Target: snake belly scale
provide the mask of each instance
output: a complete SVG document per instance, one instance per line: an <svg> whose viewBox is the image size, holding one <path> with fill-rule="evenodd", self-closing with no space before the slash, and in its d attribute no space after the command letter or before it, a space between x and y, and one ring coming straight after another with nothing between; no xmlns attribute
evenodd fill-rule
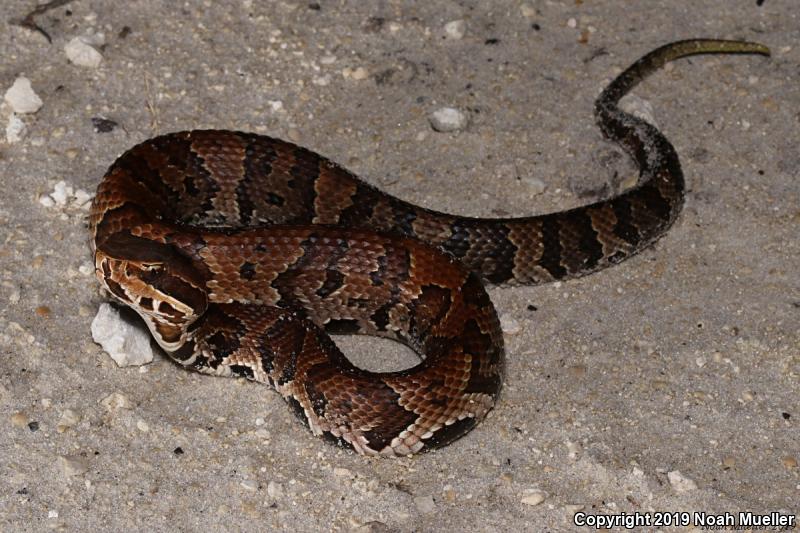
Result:
<svg viewBox="0 0 800 533"><path fill-rule="evenodd" d="M274 138L232 131L185 131L152 138L130 149L112 164L98 187L89 221L97 278L112 297L134 309L145 321L155 339L175 361L193 370L216 375L241 376L274 386L311 431L364 454L407 455L450 443L473 428L495 404L503 382L504 350L497 314L482 284L533 284L582 276L632 256L662 236L677 217L683 203L684 183L675 149L655 127L618 109L618 100L647 75L675 58L701 53L770 53L763 45L735 41L693 40L668 44L644 56L614 80L597 99L594 115L605 136L625 148L640 168L639 184L615 197L566 211L520 218L490 219L463 217L420 208L377 190L340 166L307 149ZM401 371L372 373L352 365L325 332L345 332L393 337L420 354L420 364Z"/></svg>

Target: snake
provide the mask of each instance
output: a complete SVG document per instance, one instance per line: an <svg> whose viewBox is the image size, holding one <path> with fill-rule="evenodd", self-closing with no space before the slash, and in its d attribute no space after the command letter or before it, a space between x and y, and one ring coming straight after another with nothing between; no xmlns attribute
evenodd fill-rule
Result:
<svg viewBox="0 0 800 533"><path fill-rule="evenodd" d="M530 285L579 277L618 263L646 248L666 233L681 211L686 188L676 150L655 126L620 109L619 100L647 76L675 58L708 53L770 54L766 45L741 41L697 39L669 43L643 56L615 78L597 98L593 112L603 135L627 152L639 168L638 184L612 197L564 211L514 218L477 218L444 213L414 205L379 190L331 160L293 143L257 134L223 130L194 130L159 135L131 148L113 162L99 184L90 210L89 225L96 276L105 292L140 315L161 348L181 366L206 374L247 378L273 387L314 435L365 455L406 456L449 444L475 427L497 403L505 372L505 350L499 318L485 285ZM375 373L352 364L331 339L330 333L366 334L396 339L417 353L420 361L410 368Z"/></svg>

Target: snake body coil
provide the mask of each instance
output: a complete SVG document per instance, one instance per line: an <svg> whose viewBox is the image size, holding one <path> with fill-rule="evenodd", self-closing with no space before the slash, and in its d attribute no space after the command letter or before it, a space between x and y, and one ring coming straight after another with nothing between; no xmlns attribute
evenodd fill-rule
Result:
<svg viewBox="0 0 800 533"><path fill-rule="evenodd" d="M639 185L615 197L567 211L523 218L483 219L444 214L415 206L377 190L338 165L306 149L278 139L231 131L188 131L156 137L130 149L112 164L97 190L89 221L97 277L110 294L142 315L156 340L175 361L206 374L242 376L274 386L312 431L366 454L404 455L443 445L465 434L491 410L501 389L504 361L503 339L496 314L480 279L493 283L532 284L581 276L613 264L640 251L664 234L681 210L685 185L675 150L655 127L618 109L618 100L648 74L674 58L703 53L769 53L763 45L733 41L693 40L669 44L646 55L614 80L596 101L595 116L604 134L627 150L640 167ZM423 361L411 369L375 374L353 366L323 331L383 335L402 341L416 351Z"/></svg>

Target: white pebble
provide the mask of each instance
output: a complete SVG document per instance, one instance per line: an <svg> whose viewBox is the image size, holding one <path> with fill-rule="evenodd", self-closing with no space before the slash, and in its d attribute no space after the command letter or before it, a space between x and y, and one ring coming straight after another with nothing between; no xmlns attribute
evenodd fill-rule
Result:
<svg viewBox="0 0 800 533"><path fill-rule="evenodd" d="M117 391L103 398L100 402L110 413L121 409L131 409L132 405L129 399L123 394Z"/></svg>
<svg viewBox="0 0 800 533"><path fill-rule="evenodd" d="M327 74L321 76L315 77L312 79L312 83L315 85L321 86L325 86L329 85L331 80L331 76Z"/></svg>
<svg viewBox="0 0 800 533"><path fill-rule="evenodd" d="M667 476L670 483L675 492L680 493L688 492L697 489L696 483L691 479L686 477L678 470L667 472Z"/></svg>
<svg viewBox="0 0 800 533"><path fill-rule="evenodd" d="M42 195L39 199L39 203L45 207L51 207L55 206L55 203L53 199L48 195Z"/></svg>
<svg viewBox="0 0 800 533"><path fill-rule="evenodd" d="M546 498L546 493L537 489L529 490L524 491L528 494L521 498L520 502L527 505L534 506L541 504Z"/></svg>
<svg viewBox="0 0 800 533"><path fill-rule="evenodd" d="M521 14L526 18L533 18L536 14L536 9L532 6L528 4L522 4L520 7Z"/></svg>
<svg viewBox="0 0 800 533"><path fill-rule="evenodd" d="M448 39L459 40L463 38L465 34L466 28L466 24L464 20L455 20L445 24L444 27L445 35Z"/></svg>
<svg viewBox="0 0 800 533"><path fill-rule="evenodd" d="M40 97L36 94L32 88L30 80L23 76L17 77L12 85L6 92L4 98L13 111L17 113L35 113L42 107L43 103Z"/></svg>
<svg viewBox="0 0 800 533"><path fill-rule="evenodd" d="M68 477L80 475L89 470L89 464L85 459L75 456L59 456L58 461L60 467L63 473Z"/></svg>
<svg viewBox="0 0 800 533"><path fill-rule="evenodd" d="M82 189L76 189L73 194L73 204L77 207L81 209L88 209L90 202L94 195Z"/></svg>
<svg viewBox="0 0 800 533"><path fill-rule="evenodd" d="M520 332L521 328L520 324L517 320L512 317L508 315L504 315L500 317L500 323L502 331L507 334L512 335Z"/></svg>
<svg viewBox="0 0 800 533"><path fill-rule="evenodd" d="M86 38L79 37L75 37L66 44L64 48L65 53L69 61L76 65L85 67L94 68L99 67L103 60L103 56L96 49L86 42Z"/></svg>
<svg viewBox="0 0 800 533"><path fill-rule="evenodd" d="M567 26L570 28L576 28L577 26L577 22L575 18L569 18L567 22Z"/></svg>
<svg viewBox="0 0 800 533"><path fill-rule="evenodd" d="M149 425L144 421L145 420L139 419L136 424L137 428L138 429L142 432L148 432L150 428L149 429Z"/></svg>
<svg viewBox="0 0 800 533"><path fill-rule="evenodd" d="M355 477L354 475L349 469L341 467L334 467L333 472L334 476L339 477L343 477L347 478L352 479Z"/></svg>
<svg viewBox="0 0 800 533"><path fill-rule="evenodd" d="M369 74L367 69L363 67L359 67L351 71L350 77L355 80L363 80L367 78Z"/></svg>
<svg viewBox="0 0 800 533"><path fill-rule="evenodd" d="M57 424L57 433L63 433L68 429L73 427L79 423L81 419L80 415L74 411L70 409L65 409L62 413L60 418Z"/></svg>
<svg viewBox="0 0 800 533"><path fill-rule="evenodd" d="M327 55L320 58L319 62L324 65L328 65L332 64L337 60L336 56L332 55Z"/></svg>
<svg viewBox="0 0 800 533"><path fill-rule="evenodd" d="M248 480L241 481L240 485L245 489L251 491L256 491L258 487L257 481L253 480Z"/></svg>
<svg viewBox="0 0 800 533"><path fill-rule="evenodd" d="M272 112L280 112L284 110L284 106L282 101L280 100L268 100L268 105L269 105Z"/></svg>
<svg viewBox="0 0 800 533"><path fill-rule="evenodd" d="M448 132L462 130L467 124L467 115L457 109L449 107L443 107L430 114L429 120L433 129L439 132Z"/></svg>
<svg viewBox="0 0 800 533"><path fill-rule="evenodd" d="M537 195L541 194L545 191L547 186L541 179L531 176L525 176L521 178L521 181L527 185L530 190L532 194Z"/></svg>
<svg viewBox="0 0 800 533"><path fill-rule="evenodd" d="M73 195L73 188L69 185L67 185L65 181L61 180L55 184L54 189L50 196L57 206L65 206L69 197Z"/></svg>
<svg viewBox="0 0 800 533"><path fill-rule="evenodd" d="M127 396L116 390L101 400L100 403L108 411L115 411L119 409L132 409L133 405Z"/></svg>
<svg viewBox="0 0 800 533"><path fill-rule="evenodd" d="M129 366L138 366L150 363L155 356L151 345L149 333L136 325L123 319L120 312L107 303L102 303L91 325L91 329L93 340L100 345L120 367Z"/></svg>
<svg viewBox="0 0 800 533"><path fill-rule="evenodd" d="M269 481L267 488L267 493L271 498L275 499L280 497L283 493L283 488L281 484L277 482L273 481Z"/></svg>
<svg viewBox="0 0 800 533"><path fill-rule="evenodd" d="M6 127L6 141L10 144L20 142L25 136L27 132L27 126L24 121L15 114L13 112L9 117Z"/></svg>

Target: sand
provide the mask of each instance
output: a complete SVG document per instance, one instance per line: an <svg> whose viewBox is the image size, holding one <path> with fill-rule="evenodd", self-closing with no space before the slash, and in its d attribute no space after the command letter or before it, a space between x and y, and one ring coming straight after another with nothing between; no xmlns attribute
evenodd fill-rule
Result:
<svg viewBox="0 0 800 533"><path fill-rule="evenodd" d="M7 22L31 11L35 1L7 0L0 7L0 91L24 75L43 103L38 111L11 118L8 104L0 112L14 143L0 143L0 531L572 531L574 514L630 515L666 519L686 525L662 530L693 531L701 513L797 513L800 499L800 239L800 149L798 7L791 0L671 1L333 2L186 1L72 2L34 18L50 37ZM508 375L502 398L487 420L465 438L432 454L394 460L365 458L314 439L267 386L188 373L159 354L150 366L120 368L91 340L90 323L103 298L92 275L84 204L110 163L127 148L160 132L209 127L253 131L296 141L335 160L392 194L424 206L474 216L528 215L581 205L629 181L634 169L616 147L603 141L592 117L593 100L608 81L642 54L671 40L700 36L757 40L771 46L774 56L711 56L680 60L636 89L628 103L648 112L679 152L689 188L684 212L667 236L633 260L583 279L535 287L491 288L491 297L506 325ZM364 338L336 338L348 355L370 369L409 365L409 351L393 343ZM446 106L463 112L466 123L449 132L434 131L428 116Z"/></svg>

